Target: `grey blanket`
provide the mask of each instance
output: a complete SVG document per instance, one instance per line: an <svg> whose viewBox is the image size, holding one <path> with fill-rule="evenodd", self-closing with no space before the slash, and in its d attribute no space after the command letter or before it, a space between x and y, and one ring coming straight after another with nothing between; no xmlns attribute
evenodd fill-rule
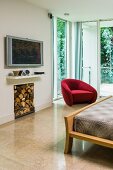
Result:
<svg viewBox="0 0 113 170"><path fill-rule="evenodd" d="M75 116L74 121L74 129L77 133L78 132L94 136L111 140L113 140L113 97L112 97L93 106Z"/></svg>

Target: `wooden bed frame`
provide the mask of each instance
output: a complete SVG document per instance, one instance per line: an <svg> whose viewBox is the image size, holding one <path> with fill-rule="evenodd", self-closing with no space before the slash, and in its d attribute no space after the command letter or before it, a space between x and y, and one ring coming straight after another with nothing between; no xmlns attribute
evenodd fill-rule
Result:
<svg viewBox="0 0 113 170"><path fill-rule="evenodd" d="M83 107L83 108L72 113L64 117L65 121L66 131L66 137L65 148L64 153L66 154L70 152L71 152L73 142L73 138L77 138L78 139L83 140L94 143L100 145L111 148L113 148L113 141L97 137L81 133L75 132L73 129L73 120L75 116L76 115L90 107L99 103L105 100L111 98L109 97L113 97L111 96L103 98L100 99L96 102L86 106L87 107Z"/></svg>

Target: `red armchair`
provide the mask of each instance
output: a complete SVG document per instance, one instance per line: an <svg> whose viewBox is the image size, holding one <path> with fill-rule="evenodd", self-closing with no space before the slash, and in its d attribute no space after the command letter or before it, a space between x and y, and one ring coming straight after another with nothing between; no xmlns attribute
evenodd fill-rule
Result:
<svg viewBox="0 0 113 170"><path fill-rule="evenodd" d="M80 80L72 79L65 79L61 81L61 87L64 100L67 105L72 106L73 104L80 103L92 103L96 101L97 97L97 93L96 89L95 89L90 85Z"/></svg>

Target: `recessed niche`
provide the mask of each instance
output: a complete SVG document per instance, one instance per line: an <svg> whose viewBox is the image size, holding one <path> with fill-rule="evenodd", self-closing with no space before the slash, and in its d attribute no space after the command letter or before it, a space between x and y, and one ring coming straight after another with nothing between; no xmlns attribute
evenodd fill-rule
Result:
<svg viewBox="0 0 113 170"><path fill-rule="evenodd" d="M34 101L34 83L27 83L29 84L14 85L14 108L15 118L18 118L31 113L35 112Z"/></svg>

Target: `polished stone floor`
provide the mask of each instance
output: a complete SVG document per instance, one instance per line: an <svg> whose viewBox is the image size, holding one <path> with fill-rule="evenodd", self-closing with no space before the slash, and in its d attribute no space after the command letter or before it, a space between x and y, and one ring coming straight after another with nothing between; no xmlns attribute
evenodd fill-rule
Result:
<svg viewBox="0 0 113 170"><path fill-rule="evenodd" d="M65 155L64 154L65 133L64 116L69 113L74 111L84 106L85 105L78 105L70 107L66 106L64 102L61 100L54 103L52 107L43 110L25 117L19 119L7 124L0 126L0 170L106 170L113 169L113 149L106 148L83 141L75 140L74 143L73 149L71 154Z"/></svg>

